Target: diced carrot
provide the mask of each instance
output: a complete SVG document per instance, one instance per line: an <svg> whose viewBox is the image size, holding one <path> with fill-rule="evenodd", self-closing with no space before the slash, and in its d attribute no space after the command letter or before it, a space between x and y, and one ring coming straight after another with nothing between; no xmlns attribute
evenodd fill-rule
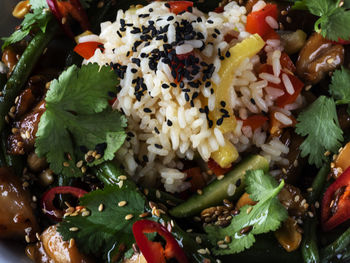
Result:
<svg viewBox="0 0 350 263"><path fill-rule="evenodd" d="M254 131L259 128L263 126L268 120L268 118L266 116L262 115L252 115L247 118L248 119L243 120L243 126L250 126L252 130L253 131Z"/></svg>

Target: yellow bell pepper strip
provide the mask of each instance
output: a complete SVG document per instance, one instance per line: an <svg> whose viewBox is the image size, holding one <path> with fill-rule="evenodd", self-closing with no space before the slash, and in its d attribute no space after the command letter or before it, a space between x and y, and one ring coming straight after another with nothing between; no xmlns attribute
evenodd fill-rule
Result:
<svg viewBox="0 0 350 263"><path fill-rule="evenodd" d="M224 101L225 103L230 96L230 88L232 85L232 79L237 69L246 58L250 58L257 54L265 45L264 41L258 34L254 34L229 49L230 56L223 61L218 74L219 74L221 81L220 86L218 86L213 83L213 87L216 98L214 111L210 113L210 119L213 120L214 126L220 129L222 133L232 132L235 128L236 124L236 120L232 108L228 107L226 109L230 117L223 118L220 109L222 109L221 102ZM232 162L238 158L238 153L234 146L229 142L227 140L225 146L220 147L217 151L212 154L211 158L215 160L221 167L226 168L230 166Z"/></svg>

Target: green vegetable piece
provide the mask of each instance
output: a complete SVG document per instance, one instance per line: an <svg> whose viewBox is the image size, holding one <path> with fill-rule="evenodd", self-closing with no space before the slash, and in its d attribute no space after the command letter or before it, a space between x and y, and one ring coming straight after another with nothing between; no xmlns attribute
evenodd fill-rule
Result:
<svg viewBox="0 0 350 263"><path fill-rule="evenodd" d="M263 157L259 155L254 155L247 158L239 164L231 171L221 180L216 180L207 186L202 190L204 194L198 195L193 195L186 201L180 205L174 208L169 211L170 215L177 217L187 217L192 216L199 213L204 209L217 204L221 203L223 199L233 199L238 198L241 193L243 192L245 183L245 174L247 170L260 169L268 172L269 165L267 160ZM236 188L235 192L228 194L228 188Z"/></svg>
<svg viewBox="0 0 350 263"><path fill-rule="evenodd" d="M79 149L80 146L84 146L93 151L99 144L105 144L106 148L100 158L88 164L91 166L96 165L108 160L113 159L115 153L123 143L126 136L124 129L126 125L126 118L117 111L112 111L108 103L108 91L113 91L118 83L118 79L112 69L107 66L101 67L96 64L83 65L81 69L75 66L72 66L62 73L58 80L52 81L46 96L46 110L40 120L38 130L36 134L36 153L40 156L46 156L47 160L50 164L50 168L57 174L62 173L68 177L74 177L81 176L80 170L76 167L75 163L78 158L83 160L84 156Z"/></svg>
<svg viewBox="0 0 350 263"><path fill-rule="evenodd" d="M299 29L294 32L288 32L280 34L281 40L285 49L284 51L289 55L295 54L295 53L299 52L304 45L306 41L307 36L305 32Z"/></svg>
<svg viewBox="0 0 350 263"><path fill-rule="evenodd" d="M132 234L132 227L133 223L139 220L139 215L144 212L145 205L145 201L141 193L125 186L121 187L117 186L108 186L101 190L97 190L89 193L80 199L80 204L86 208L90 212L89 216L80 215L73 217L67 217L59 224L58 229L64 240L68 240L74 238L78 247L85 254L103 255L106 260L108 253L111 249L117 249L123 243L127 248L131 248L135 241ZM69 231L73 227L77 227L79 231ZM126 201L126 205L120 205L122 201Z"/></svg>
<svg viewBox="0 0 350 263"><path fill-rule="evenodd" d="M229 226L225 228L223 228L216 226L209 226L205 227L205 230L208 234L213 245L216 245L219 240L224 240L226 236L231 236L231 241L228 245L228 248L218 248L213 250L215 255L225 255L234 253L238 253L252 246L255 241L255 235L277 230L281 224L288 216L287 211L279 201L277 197L284 185L283 179L279 185L275 179L269 175L265 174L263 170L249 170L246 175L246 190L252 199L258 203L254 206L246 205L240 209L240 213L238 215L234 216ZM250 229L245 232L241 232L249 227Z"/></svg>
<svg viewBox="0 0 350 263"><path fill-rule="evenodd" d="M307 136L303 143L301 145L301 157L309 156L308 160L310 164L315 164L318 168L326 158L324 154L327 151L336 152L341 146L341 141L343 141L343 133L339 126L334 99L321 96L297 117L298 123L296 126L296 133L302 136Z"/></svg>
<svg viewBox="0 0 350 263"><path fill-rule="evenodd" d="M15 100L16 96L18 96L23 86L24 86L36 63L42 54L44 50L55 35L58 28L58 24L54 21L49 26L47 31L45 33L39 32L37 34L31 41L22 55L17 64L15 68L7 82L3 90L3 94L0 98L0 131L2 131L4 127L5 123L5 117L8 113Z"/></svg>
<svg viewBox="0 0 350 263"><path fill-rule="evenodd" d="M30 13L26 14L18 30L14 31L14 32L11 36L2 38L3 41L4 39L4 45L3 43L2 49L10 45L18 42L22 40L27 36L34 30L38 30L45 34L46 30L46 29L49 22L52 18L52 14L47 10L49 9L34 9L32 13Z"/></svg>

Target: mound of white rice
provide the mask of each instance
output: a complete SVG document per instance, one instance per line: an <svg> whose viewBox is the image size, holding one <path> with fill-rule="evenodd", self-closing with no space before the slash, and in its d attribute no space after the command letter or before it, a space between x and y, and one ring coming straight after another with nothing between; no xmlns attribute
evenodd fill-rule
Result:
<svg viewBox="0 0 350 263"><path fill-rule="evenodd" d="M272 108L281 114L276 115L282 123L289 123L290 111L298 107L302 101L301 96L294 105L289 105L284 109L274 108L274 100L284 92L268 86L268 81L276 83L283 81L288 84L288 80L278 78L281 68L279 60L282 48L279 40L268 40L265 49L269 63L273 65L274 75L265 73L258 75L254 70L255 66L260 63L260 58L256 56L243 62L232 77L231 97L227 101L226 107L231 107L239 119L233 133L222 134L220 130L212 128L207 118L208 111L213 111L215 104L215 94L211 88L212 82L219 86L221 81L218 72L228 49L251 35L245 31L246 10L234 1L225 6L223 14L212 12L205 14L197 9L177 15L170 13L168 6L163 2L155 2L144 7L131 9L125 12L119 11L115 22L106 22L101 25L101 33L97 40L104 44L104 51L97 49L93 57L84 63L95 62L101 65L111 65L120 77L120 91L113 107L123 112L128 117L128 137L124 145L117 153L117 157L125 167L127 172L137 180L143 177L143 182L151 183L160 178L168 192L180 192L191 186L185 181L185 175L181 170L183 166L181 159L193 159L197 153L205 162L224 142L224 138L230 140L241 153L253 145L261 149L262 154L270 160L284 164L289 162L281 156L290 150L277 137L267 142L266 126L253 131L249 126L243 127L243 121L248 115L266 113ZM194 56L191 65L185 65L182 81L176 81L177 75L172 72L171 62L175 56L191 52ZM224 37L229 34L235 36L229 44ZM208 105L203 105L201 97L208 98ZM260 1L255 9L262 8L265 4ZM266 21L274 28L276 21Z"/></svg>

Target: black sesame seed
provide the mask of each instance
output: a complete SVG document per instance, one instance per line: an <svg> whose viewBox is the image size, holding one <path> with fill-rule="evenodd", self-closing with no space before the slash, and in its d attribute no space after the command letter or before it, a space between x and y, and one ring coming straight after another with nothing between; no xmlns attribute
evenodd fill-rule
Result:
<svg viewBox="0 0 350 263"><path fill-rule="evenodd" d="M219 118L216 123L218 126L222 125L224 119L223 118Z"/></svg>
<svg viewBox="0 0 350 263"><path fill-rule="evenodd" d="M130 54L130 51L129 50L126 54L127 58Z"/></svg>
<svg viewBox="0 0 350 263"><path fill-rule="evenodd" d="M168 84L164 83L162 85L163 90L164 89L166 89L170 87Z"/></svg>
<svg viewBox="0 0 350 263"><path fill-rule="evenodd" d="M212 87L210 90L211 95L212 94L214 94L214 89Z"/></svg>
<svg viewBox="0 0 350 263"><path fill-rule="evenodd" d="M203 21L201 17L198 17L197 20L198 24L199 23Z"/></svg>
<svg viewBox="0 0 350 263"><path fill-rule="evenodd" d="M235 185L237 186L235 187L239 187L241 184L241 179L239 179L237 180Z"/></svg>
<svg viewBox="0 0 350 263"><path fill-rule="evenodd" d="M159 149L162 149L163 147L163 146L159 144L155 144L155 147Z"/></svg>
<svg viewBox="0 0 350 263"><path fill-rule="evenodd" d="M183 89L185 85L183 81L181 81L179 87L180 85L180 89Z"/></svg>
<svg viewBox="0 0 350 263"><path fill-rule="evenodd" d="M147 155L143 155L143 160L144 162L148 162L149 160Z"/></svg>
<svg viewBox="0 0 350 263"><path fill-rule="evenodd" d="M140 28L134 27L133 30L129 31L133 34L136 34L141 33L141 32Z"/></svg>
<svg viewBox="0 0 350 263"><path fill-rule="evenodd" d="M228 111L224 109L220 109L220 112L226 115L228 114Z"/></svg>
<svg viewBox="0 0 350 263"><path fill-rule="evenodd" d="M157 127L155 127L154 130L157 134L161 134L160 133Z"/></svg>
<svg viewBox="0 0 350 263"><path fill-rule="evenodd" d="M220 101L220 105L223 107L227 106L226 105L226 102L224 101Z"/></svg>
<svg viewBox="0 0 350 263"><path fill-rule="evenodd" d="M150 113L153 111L149 108L145 108L142 110L146 113Z"/></svg>
<svg viewBox="0 0 350 263"><path fill-rule="evenodd" d="M208 124L209 128L212 128L213 125L213 121L212 120L208 120Z"/></svg>
<svg viewBox="0 0 350 263"><path fill-rule="evenodd" d="M251 97L250 102L255 105L256 103L254 99L252 98Z"/></svg>
<svg viewBox="0 0 350 263"><path fill-rule="evenodd" d="M218 36L214 33L213 32L212 37L216 39L217 37Z"/></svg>
<svg viewBox="0 0 350 263"><path fill-rule="evenodd" d="M132 58L131 62L132 60L132 64L133 63L137 65L139 68L140 66L141 60L137 58Z"/></svg>
<svg viewBox="0 0 350 263"><path fill-rule="evenodd" d="M131 72L135 74L136 72L137 74L137 69L133 68L132 67Z"/></svg>
<svg viewBox="0 0 350 263"><path fill-rule="evenodd" d="M207 23L211 24L215 23L211 20L207 20Z"/></svg>
<svg viewBox="0 0 350 263"><path fill-rule="evenodd" d="M228 59L231 55L231 54L228 50L225 55Z"/></svg>
<svg viewBox="0 0 350 263"><path fill-rule="evenodd" d="M114 98L115 96L116 98L116 93L114 92L109 91L108 94L109 96Z"/></svg>
<svg viewBox="0 0 350 263"><path fill-rule="evenodd" d="M167 19L167 21L170 21L174 19L174 16L169 16Z"/></svg>
<svg viewBox="0 0 350 263"><path fill-rule="evenodd" d="M167 125L169 126L173 126L171 125L173 124L171 120L168 119L167 121Z"/></svg>
<svg viewBox="0 0 350 263"><path fill-rule="evenodd" d="M193 9L190 5L187 9L187 11L191 13L193 10Z"/></svg>
<svg viewBox="0 0 350 263"><path fill-rule="evenodd" d="M204 113L205 112L203 108L200 108L199 111L200 113Z"/></svg>
<svg viewBox="0 0 350 263"><path fill-rule="evenodd" d="M171 82L170 85L175 88L177 87L177 84L173 82Z"/></svg>
<svg viewBox="0 0 350 263"><path fill-rule="evenodd" d="M207 88L211 86L211 82L209 81L208 80L205 84L206 89Z"/></svg>
<svg viewBox="0 0 350 263"><path fill-rule="evenodd" d="M185 100L188 102L190 99L189 95L187 94L189 93L185 93Z"/></svg>
<svg viewBox="0 0 350 263"><path fill-rule="evenodd" d="M154 11L153 8L149 8L149 12L153 12Z"/></svg>
<svg viewBox="0 0 350 263"><path fill-rule="evenodd" d="M122 38L122 36L120 32L118 30L117 33L120 38Z"/></svg>
<svg viewBox="0 0 350 263"><path fill-rule="evenodd" d="M218 57L221 59L219 60L224 60L226 58L223 56Z"/></svg>

